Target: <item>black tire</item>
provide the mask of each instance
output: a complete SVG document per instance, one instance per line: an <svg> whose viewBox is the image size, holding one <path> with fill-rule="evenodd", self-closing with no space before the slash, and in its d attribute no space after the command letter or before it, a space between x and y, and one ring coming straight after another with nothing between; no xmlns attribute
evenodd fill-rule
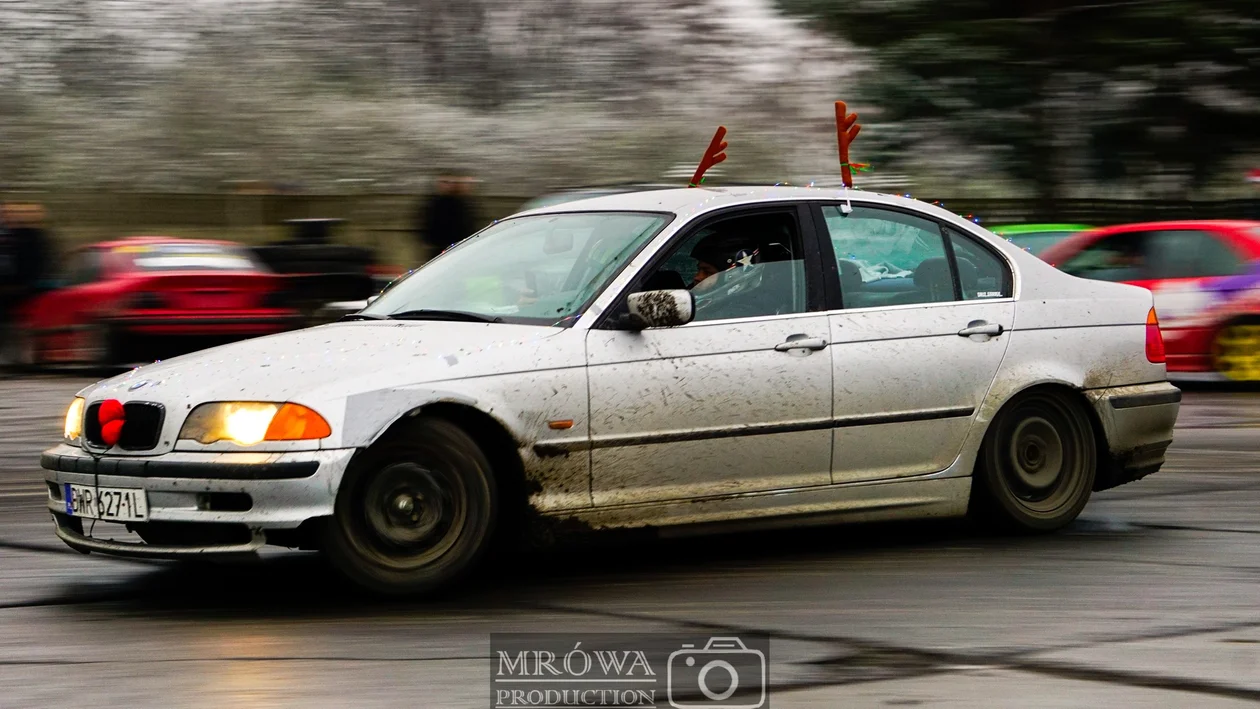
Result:
<svg viewBox="0 0 1260 709"><path fill-rule="evenodd" d="M441 419L422 417L410 422L406 429L368 449L352 463L341 483L332 520L327 527L324 547L332 565L356 584L371 591L389 595L422 595L447 587L471 569L489 546L499 508L497 487L490 462L472 438L457 425Z"/></svg>
<svg viewBox="0 0 1260 709"><path fill-rule="evenodd" d="M972 491L972 512L983 520L1007 531L1048 532L1065 526L1077 517L1090 497L1097 472L1097 451L1093 427L1084 406L1066 393L1050 389L1040 389L1021 394L1004 406L989 427L979 455Z"/></svg>

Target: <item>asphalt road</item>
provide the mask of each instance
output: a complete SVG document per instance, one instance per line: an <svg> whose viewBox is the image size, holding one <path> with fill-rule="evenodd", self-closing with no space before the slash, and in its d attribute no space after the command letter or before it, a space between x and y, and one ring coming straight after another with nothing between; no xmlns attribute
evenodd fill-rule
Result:
<svg viewBox="0 0 1260 709"><path fill-rule="evenodd" d="M489 573L456 597L432 603L384 603L351 594L311 554L275 553L256 563L199 569L80 556L54 539L45 508L37 454L57 438L64 406L86 380L50 377L0 381L0 707L490 707L488 645L491 632L688 632L715 635L757 631L771 635L771 707L1075 707L1079 706L1226 707L1260 703L1260 393L1189 391L1170 460L1164 471L1141 482L1096 495L1077 524L1057 535L1032 538L989 537L960 524L851 526L550 552Z"/></svg>

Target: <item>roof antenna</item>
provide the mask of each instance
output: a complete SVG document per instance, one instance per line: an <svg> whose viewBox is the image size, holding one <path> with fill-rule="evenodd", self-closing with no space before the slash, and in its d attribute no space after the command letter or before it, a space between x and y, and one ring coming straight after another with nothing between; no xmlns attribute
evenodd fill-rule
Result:
<svg viewBox="0 0 1260 709"><path fill-rule="evenodd" d="M724 126L719 126L688 186L690 188L698 187L703 181L705 172L710 168L726 159L725 151L727 144L723 139L727 131Z"/></svg>
<svg viewBox="0 0 1260 709"><path fill-rule="evenodd" d="M857 123L857 113L849 114L845 102L836 100L835 107L838 146L842 178L846 192L845 197L846 201L841 210L845 214L852 213L849 191L853 188L852 170L856 169L860 171L869 168L867 164L851 163L849 157L849 147L860 131L861 125Z"/></svg>

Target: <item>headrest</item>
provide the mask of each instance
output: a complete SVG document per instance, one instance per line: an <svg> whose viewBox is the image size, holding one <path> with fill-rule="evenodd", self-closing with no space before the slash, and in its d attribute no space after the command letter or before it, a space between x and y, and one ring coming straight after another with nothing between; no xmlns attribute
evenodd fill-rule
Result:
<svg viewBox="0 0 1260 709"><path fill-rule="evenodd" d="M662 270L654 273L646 280L642 288L643 291L667 290L685 290L687 287L683 278L678 272L671 270Z"/></svg>

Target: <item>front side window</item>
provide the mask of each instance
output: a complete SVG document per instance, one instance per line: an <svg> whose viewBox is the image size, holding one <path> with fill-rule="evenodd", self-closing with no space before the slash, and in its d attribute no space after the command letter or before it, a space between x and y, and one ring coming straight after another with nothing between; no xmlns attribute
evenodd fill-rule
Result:
<svg viewBox="0 0 1260 709"><path fill-rule="evenodd" d="M794 211L786 210L729 217L705 225L685 237L641 283L637 290L690 289L695 297L695 321L758 317L807 312L806 270L801 237Z"/></svg>
<svg viewBox="0 0 1260 709"><path fill-rule="evenodd" d="M472 319L552 325L574 320L638 250L670 222L670 215L636 212L589 212L529 216L501 221L462 242L384 292L380 297L361 312L362 316L413 318L460 316Z"/></svg>
<svg viewBox="0 0 1260 709"><path fill-rule="evenodd" d="M837 206L822 206L822 214L837 260L844 308L859 308L954 301L955 297L953 277L942 233L936 222L893 211L856 206L848 215Z"/></svg>
<svg viewBox="0 0 1260 709"><path fill-rule="evenodd" d="M1061 270L1072 275L1090 279L1117 282L1141 280L1148 277L1149 272L1145 251L1146 232L1128 232L1104 237L1096 241L1058 265Z"/></svg>

